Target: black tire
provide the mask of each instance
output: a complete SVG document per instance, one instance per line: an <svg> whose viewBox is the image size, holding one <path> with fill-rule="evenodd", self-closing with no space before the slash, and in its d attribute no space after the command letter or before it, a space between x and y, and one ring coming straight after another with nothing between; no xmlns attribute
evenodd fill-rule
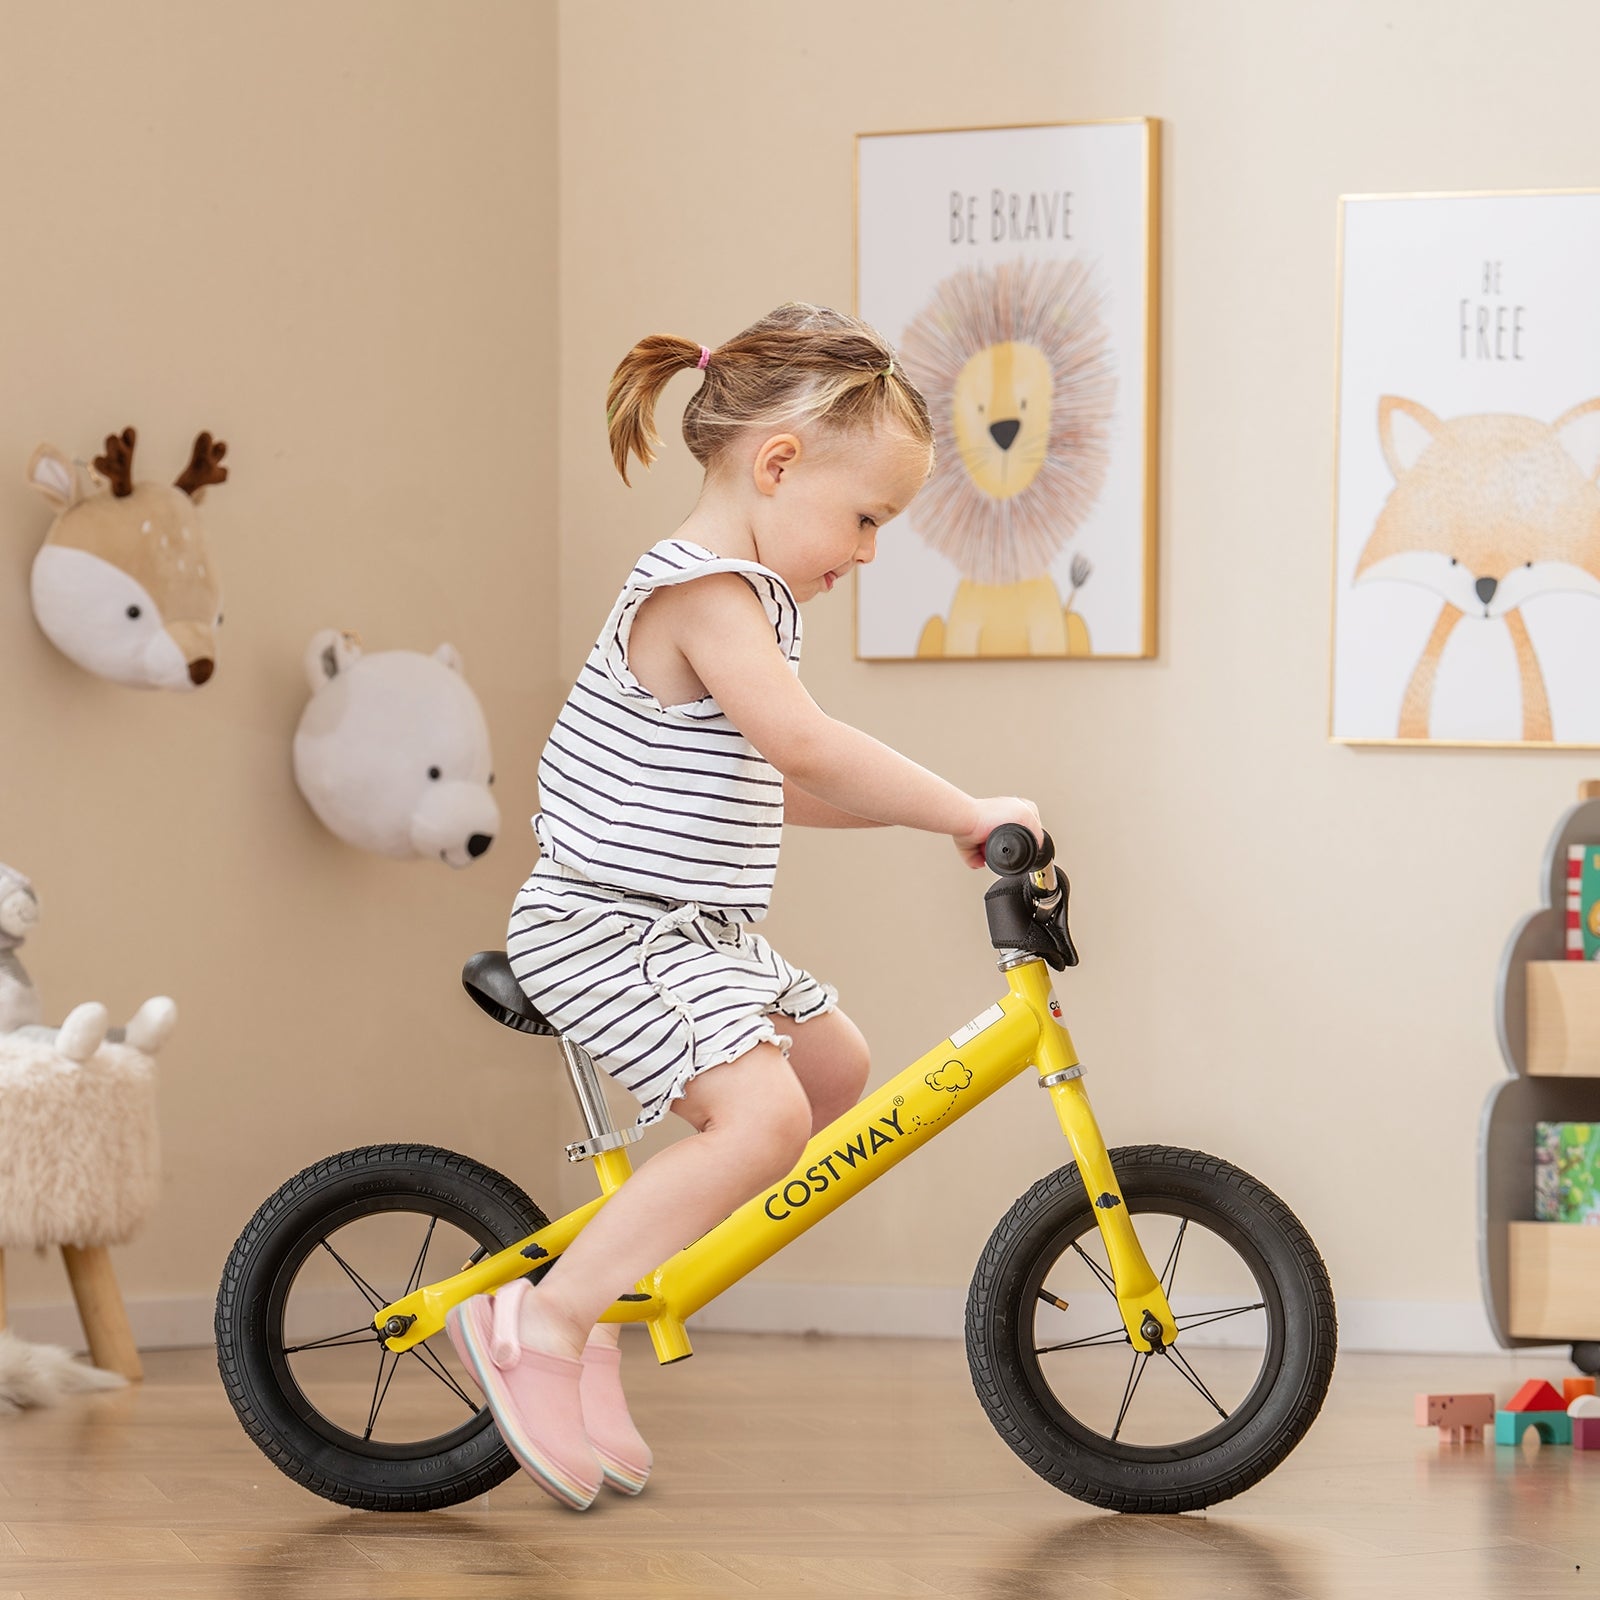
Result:
<svg viewBox="0 0 1600 1600"><path fill-rule="evenodd" d="M312 1492L343 1505L382 1511L419 1511L449 1506L482 1494L518 1471L473 1383L464 1383L444 1332L399 1357L382 1345L370 1323L373 1309L547 1226L547 1217L515 1183L480 1163L436 1147L384 1144L350 1150L318 1162L282 1185L258 1210L236 1241L223 1272L215 1313L218 1365L226 1393L245 1430L275 1466ZM413 1228L423 1248L405 1282L393 1270L360 1272L330 1246L315 1262L308 1279L332 1257L351 1280L349 1311L325 1289L308 1292L294 1307L297 1326L331 1306L340 1313L325 1336L290 1346L285 1339L286 1306L312 1253L339 1230L367 1228L387 1240ZM420 1437L373 1438L382 1409L402 1372L422 1393L407 1397L398 1430L412 1426ZM374 1372L373 1407L365 1428L322 1395L356 1394ZM437 1242L470 1252L423 1269ZM301 1363L309 1358L333 1376L311 1384ZM444 1423L436 1427L432 1419L447 1407Z"/></svg>
<svg viewBox="0 0 1600 1600"><path fill-rule="evenodd" d="M1306 1230L1273 1192L1231 1164L1197 1151L1143 1145L1110 1152L1125 1200L1153 1268L1166 1284L1177 1275L1190 1224L1197 1224L1202 1268L1231 1270L1234 1282L1254 1281L1258 1302L1178 1314L1179 1336L1173 1355L1138 1357L1102 1278L1105 1269L1092 1205L1074 1163L1036 1182L999 1223L980 1257L967 1302L966 1339L970 1370L979 1399L1001 1436L1027 1465L1060 1490L1095 1505L1124 1512L1171 1513L1200 1509L1239 1494L1273 1470L1304 1436L1324 1401L1336 1358L1336 1310L1326 1267ZM1189 1437L1138 1441L1120 1436L1145 1371L1164 1360L1163 1377L1205 1420ZM1074 1304L1108 1331L1051 1344L1038 1319L1065 1317ZM1183 1332L1234 1318L1242 1346L1212 1355L1193 1333L1187 1346ZM1046 1281L1063 1261L1089 1269L1071 1301ZM1177 1219L1168 1266L1152 1243L1165 1219ZM1170 1426L1171 1405L1146 1406L1157 1428ZM1111 1361L1118 1363L1111 1387L1124 1386L1121 1405L1104 1380ZM1231 1387L1205 1379L1207 1366L1218 1371ZM1178 1312L1183 1284L1168 1291Z"/></svg>

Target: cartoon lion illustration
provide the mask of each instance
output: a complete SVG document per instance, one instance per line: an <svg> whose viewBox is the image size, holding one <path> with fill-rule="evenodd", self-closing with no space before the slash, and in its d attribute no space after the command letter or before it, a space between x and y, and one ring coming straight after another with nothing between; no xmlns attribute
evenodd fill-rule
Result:
<svg viewBox="0 0 1600 1600"><path fill-rule="evenodd" d="M1082 261L1018 261L991 268L964 268L944 280L904 333L898 355L928 402L936 434L937 467L921 498L917 526L927 544L953 562L962 575L947 619L935 616L924 626L918 649L919 656L1038 656L1091 654L1089 629L1071 602L1093 568L1081 555L1072 566L1073 593L1064 607L1048 569L1087 516L1104 486L1116 380L1097 273Z"/></svg>

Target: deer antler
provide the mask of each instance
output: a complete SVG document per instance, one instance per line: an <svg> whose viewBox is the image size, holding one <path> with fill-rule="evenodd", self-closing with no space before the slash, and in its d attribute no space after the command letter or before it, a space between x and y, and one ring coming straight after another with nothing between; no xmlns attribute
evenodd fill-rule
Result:
<svg viewBox="0 0 1600 1600"><path fill-rule="evenodd" d="M192 498L209 484L219 484L227 480L229 470L219 464L227 448L224 441L212 439L210 432L201 432L195 440L190 461L174 484Z"/></svg>
<svg viewBox="0 0 1600 1600"><path fill-rule="evenodd" d="M135 429L130 425L119 435L108 435L105 440L105 454L94 458L93 466L109 481L114 497L126 497L132 493L131 464L136 437Z"/></svg>

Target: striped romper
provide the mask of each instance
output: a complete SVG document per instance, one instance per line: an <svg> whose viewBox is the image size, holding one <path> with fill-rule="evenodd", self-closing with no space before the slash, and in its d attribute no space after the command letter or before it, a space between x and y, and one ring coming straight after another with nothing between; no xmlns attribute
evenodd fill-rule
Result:
<svg viewBox="0 0 1600 1600"><path fill-rule="evenodd" d="M665 707L634 678L628 667L628 637L639 606L658 587L720 572L739 572L760 598L780 650L798 673L802 629L797 604L780 575L754 562L721 558L699 545L676 539L656 543L635 565L549 735L538 769L541 811L532 819L541 855L516 898L508 925L507 952L514 973L535 1007L640 1101L639 1127L659 1121L695 1073L737 1058L764 1040L788 1051L793 1039L776 1031L771 1012L802 1022L835 1008L838 992L787 961L748 926L766 916L778 860L783 816L782 777L728 720L712 697Z"/></svg>

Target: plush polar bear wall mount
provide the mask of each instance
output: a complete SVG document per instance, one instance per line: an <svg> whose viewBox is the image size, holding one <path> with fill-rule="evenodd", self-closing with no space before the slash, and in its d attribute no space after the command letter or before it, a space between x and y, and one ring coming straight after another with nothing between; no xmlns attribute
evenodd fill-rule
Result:
<svg viewBox="0 0 1600 1600"><path fill-rule="evenodd" d="M461 869L488 849L501 823L491 789L493 774L488 726L453 646L444 643L430 655L404 649L365 654L356 636L328 628L314 635L304 660L312 695L301 716L292 747L296 782L316 815L331 832L350 845L390 857L437 859Z"/></svg>
<svg viewBox="0 0 1600 1600"><path fill-rule="evenodd" d="M106 438L104 454L94 459L92 474L49 444L40 445L29 462L28 481L57 512L31 570L31 599L41 630L60 651L85 670L112 681L139 688L193 690L208 681L216 668L217 629L222 619L219 578L199 508L207 486L226 481L225 444L205 432L196 436L189 463L174 483L133 482L131 474L136 434L132 426Z"/></svg>

